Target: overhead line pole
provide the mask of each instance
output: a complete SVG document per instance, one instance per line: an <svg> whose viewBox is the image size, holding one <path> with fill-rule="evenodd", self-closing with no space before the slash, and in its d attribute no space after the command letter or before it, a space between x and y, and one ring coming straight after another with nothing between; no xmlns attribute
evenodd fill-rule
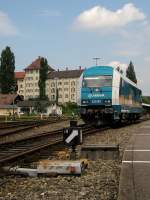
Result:
<svg viewBox="0 0 150 200"><path fill-rule="evenodd" d="M96 57L92 59L96 61L96 67L98 64L98 60L100 60L100 58L99 57Z"/></svg>

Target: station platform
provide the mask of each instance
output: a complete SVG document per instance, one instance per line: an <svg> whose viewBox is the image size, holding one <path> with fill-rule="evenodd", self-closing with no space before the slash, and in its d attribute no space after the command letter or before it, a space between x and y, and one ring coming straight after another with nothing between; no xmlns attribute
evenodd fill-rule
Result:
<svg viewBox="0 0 150 200"><path fill-rule="evenodd" d="M150 120L146 122L144 122L141 126L135 133L132 137L124 153L123 159L122 162L122 166L120 180L119 191L118 200L150 200Z"/></svg>

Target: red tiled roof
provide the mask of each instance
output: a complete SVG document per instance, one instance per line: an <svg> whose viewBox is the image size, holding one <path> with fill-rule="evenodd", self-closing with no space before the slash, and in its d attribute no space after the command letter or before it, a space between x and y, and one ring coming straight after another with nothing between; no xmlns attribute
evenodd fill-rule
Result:
<svg viewBox="0 0 150 200"><path fill-rule="evenodd" d="M13 99L14 99L19 95L17 94L0 94L0 105L11 105L13 103Z"/></svg>
<svg viewBox="0 0 150 200"><path fill-rule="evenodd" d="M23 79L25 76L25 72L15 72L15 78L18 79Z"/></svg>
<svg viewBox="0 0 150 200"><path fill-rule="evenodd" d="M41 57L39 57L34 61L30 64L30 65L25 68L25 70L31 70L40 69L40 67ZM53 68L49 66L49 71L55 71Z"/></svg>

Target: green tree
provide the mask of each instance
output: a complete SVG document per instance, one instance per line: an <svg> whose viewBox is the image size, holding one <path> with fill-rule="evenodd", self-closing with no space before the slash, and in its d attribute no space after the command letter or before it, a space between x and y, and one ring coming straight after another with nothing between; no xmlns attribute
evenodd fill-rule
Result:
<svg viewBox="0 0 150 200"><path fill-rule="evenodd" d="M48 64L47 59L46 59L42 57L40 63L40 67L39 78L39 82L38 82L40 93L39 95L40 99L45 99L46 97L46 81L48 73Z"/></svg>
<svg viewBox="0 0 150 200"><path fill-rule="evenodd" d="M148 104L150 104L150 96L142 96L142 102Z"/></svg>
<svg viewBox="0 0 150 200"><path fill-rule="evenodd" d="M11 50L10 47L7 46L2 52L1 54L0 63L0 81L1 93L5 94L9 93L14 92L17 90L15 78L15 58L14 54Z"/></svg>
<svg viewBox="0 0 150 200"><path fill-rule="evenodd" d="M127 78L128 78L135 83L137 83L137 80L135 72L133 63L132 62L131 60L129 64L129 65L126 71L126 74Z"/></svg>

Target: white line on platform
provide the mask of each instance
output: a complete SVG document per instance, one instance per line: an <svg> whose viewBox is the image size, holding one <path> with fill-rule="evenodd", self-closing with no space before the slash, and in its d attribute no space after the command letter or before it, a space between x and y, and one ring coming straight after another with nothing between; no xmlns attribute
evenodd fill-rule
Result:
<svg viewBox="0 0 150 200"><path fill-rule="evenodd" d="M131 151L140 152L150 152L149 148L148 150L140 150L132 149L134 150L130 149L132 150L124 150L127 152L133 152Z"/></svg>
<svg viewBox="0 0 150 200"><path fill-rule="evenodd" d="M122 161L122 163L139 163L146 164L150 164L150 161Z"/></svg>

